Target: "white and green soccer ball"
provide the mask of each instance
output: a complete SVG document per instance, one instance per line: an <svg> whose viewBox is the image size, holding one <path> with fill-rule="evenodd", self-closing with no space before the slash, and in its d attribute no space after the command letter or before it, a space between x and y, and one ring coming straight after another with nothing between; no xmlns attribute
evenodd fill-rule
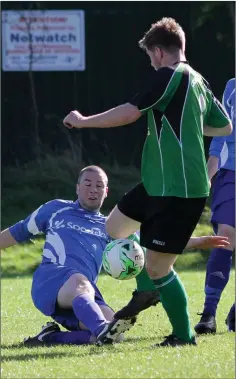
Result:
<svg viewBox="0 0 236 379"><path fill-rule="evenodd" d="M138 275L144 267L145 259L144 253L142 248L136 241L128 239L118 239L109 243L106 247L103 254L103 266L106 272L111 276L116 279L121 280L126 280L131 279Z"/></svg>

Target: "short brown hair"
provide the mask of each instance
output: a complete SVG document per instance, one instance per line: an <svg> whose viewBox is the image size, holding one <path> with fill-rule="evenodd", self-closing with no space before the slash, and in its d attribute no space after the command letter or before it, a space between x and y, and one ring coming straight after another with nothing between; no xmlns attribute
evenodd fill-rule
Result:
<svg viewBox="0 0 236 379"><path fill-rule="evenodd" d="M146 49L151 50L155 47L161 47L171 52L179 49L185 52L185 34L181 26L177 23L175 19L171 18L166 18L166 17L151 25L151 27L145 34L143 38L139 41L139 45L142 49Z"/></svg>
<svg viewBox="0 0 236 379"><path fill-rule="evenodd" d="M101 172L103 175L104 173L104 175L106 179L108 184L108 179L107 175L103 169L98 166L94 165L89 165L91 166L88 166L82 169L79 174L78 179L78 184L79 184L83 174L88 171L93 172Z"/></svg>

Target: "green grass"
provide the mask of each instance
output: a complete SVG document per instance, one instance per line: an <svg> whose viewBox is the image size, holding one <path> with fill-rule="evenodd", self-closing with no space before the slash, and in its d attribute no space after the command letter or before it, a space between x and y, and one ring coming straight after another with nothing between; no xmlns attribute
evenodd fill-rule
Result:
<svg viewBox="0 0 236 379"><path fill-rule="evenodd" d="M217 315L218 329L216 335L198 337L198 347L192 347L152 349L151 345L162 340L163 336L170 333L170 325L160 304L145 311L140 315L137 323L133 329L126 334L126 340L121 344L99 348L94 346L64 346L28 348L18 346L24 337L38 333L41 326L49 320L34 308L30 297L31 277L2 279L2 337L1 378L8 378L234 378L234 357L235 353L234 338L234 333L228 333L224 324L224 319L234 299L234 270L220 303ZM135 280L123 282L117 281L105 275L100 275L99 286L107 302L116 310L125 304L129 300L131 293L135 286ZM180 273L189 295L190 314L193 326L199 319L196 313L202 309L203 297L204 271L187 271Z"/></svg>

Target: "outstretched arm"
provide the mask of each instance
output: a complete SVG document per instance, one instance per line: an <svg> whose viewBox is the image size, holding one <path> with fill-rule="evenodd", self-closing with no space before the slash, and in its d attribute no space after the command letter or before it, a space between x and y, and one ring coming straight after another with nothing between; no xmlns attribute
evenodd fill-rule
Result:
<svg viewBox="0 0 236 379"><path fill-rule="evenodd" d="M193 249L197 248L202 249L221 248L227 247L230 244L227 237L221 236L202 236L200 237L191 237L185 249Z"/></svg>
<svg viewBox="0 0 236 379"><path fill-rule="evenodd" d="M0 249L6 248L21 242L24 242L29 240L39 233L45 233L47 229L48 221L52 214L55 210L55 201L49 201L49 202L39 207L24 220L22 220L2 231L0 237Z"/></svg>
<svg viewBox="0 0 236 379"><path fill-rule="evenodd" d="M1 230L0 239L0 249L3 249L16 244L18 243L15 239L10 232L9 228L2 231Z"/></svg>
<svg viewBox="0 0 236 379"><path fill-rule="evenodd" d="M116 127L132 123L141 117L141 113L137 107L129 103L127 103L122 105L118 106L103 113L94 115L87 117L84 116L77 111L72 111L64 118L63 122L66 127L71 128L75 127L76 128L97 128Z"/></svg>

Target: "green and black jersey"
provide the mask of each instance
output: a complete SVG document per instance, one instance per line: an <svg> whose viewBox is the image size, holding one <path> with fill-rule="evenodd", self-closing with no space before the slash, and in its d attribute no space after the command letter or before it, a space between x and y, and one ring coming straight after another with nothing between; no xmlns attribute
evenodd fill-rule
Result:
<svg viewBox="0 0 236 379"><path fill-rule="evenodd" d="M188 198L195 197L205 197L209 195L209 187L207 169L204 150L203 131L204 124L218 128L225 127L230 121L224 108L214 96L207 83L200 74L193 70L188 64L180 63L175 69L167 67L162 68L155 72L152 78L151 83L147 85L147 89L135 96L130 103L138 107L142 114L147 113L148 123L148 135L144 146L142 158L142 180L147 192L151 196L172 196Z"/></svg>

